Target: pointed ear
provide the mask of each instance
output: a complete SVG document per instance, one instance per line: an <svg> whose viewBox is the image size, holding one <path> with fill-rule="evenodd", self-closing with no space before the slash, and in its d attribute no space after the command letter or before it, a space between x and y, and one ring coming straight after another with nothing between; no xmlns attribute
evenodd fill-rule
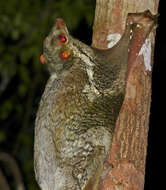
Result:
<svg viewBox="0 0 166 190"><path fill-rule="evenodd" d="M56 21L56 23L59 29L63 31L64 31L64 33L68 35L69 33L65 23L64 23L63 19L59 18L57 18Z"/></svg>

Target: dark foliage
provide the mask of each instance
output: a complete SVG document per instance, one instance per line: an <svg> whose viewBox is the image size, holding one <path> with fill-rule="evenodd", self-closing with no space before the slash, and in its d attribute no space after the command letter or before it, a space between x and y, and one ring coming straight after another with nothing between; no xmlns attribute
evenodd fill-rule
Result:
<svg viewBox="0 0 166 190"><path fill-rule="evenodd" d="M42 42L48 32L56 17L60 17L64 19L72 33L79 37L81 36L80 32L84 32L83 39L86 42L88 37L91 38L91 33L87 33L92 26L95 7L95 1L81 0L27 0L21 0L23 1L14 0L2 1L0 3L0 85L0 151L3 151L7 152L16 159L21 169L26 187L29 190L38 189L35 180L33 168L33 152L34 130L34 124L37 107L46 82L48 78L48 75L45 67L39 61L40 54L42 53ZM15 189L13 177L11 175L10 168L0 161L1 167L9 182L12 189ZM76 30L80 24L84 27L80 30Z"/></svg>
<svg viewBox="0 0 166 190"><path fill-rule="evenodd" d="M90 44L95 6L95 0L20 0L0 0L0 150L8 153L16 160L21 170L26 188L28 190L35 190L39 189L35 181L33 166L33 151L34 129L34 124L37 107L46 82L48 78L48 74L45 67L39 61L40 54L42 53L42 42L48 32L56 17L60 17L64 19L73 35L85 42ZM152 166L152 156L161 154L157 147L164 143L165 136L164 130L164 118L161 114L161 110L163 103L165 91L163 89L164 78L165 74L161 72L164 70L166 42L164 37L166 28L164 24L164 1L160 0L159 13L160 11L159 24L157 32L155 55L155 62L153 70L153 87L149 137L145 190L152 189L152 174L157 173ZM6 176L12 190L16 189L13 177L9 167L0 160L0 168ZM155 180L158 175L155 175ZM159 174L161 167L159 167ZM158 184L162 182L160 180Z"/></svg>

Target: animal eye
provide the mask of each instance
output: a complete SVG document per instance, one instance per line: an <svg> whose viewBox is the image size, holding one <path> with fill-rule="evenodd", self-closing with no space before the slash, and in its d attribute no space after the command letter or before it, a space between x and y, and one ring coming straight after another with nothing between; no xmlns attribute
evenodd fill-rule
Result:
<svg viewBox="0 0 166 190"><path fill-rule="evenodd" d="M60 34L59 38L62 43L66 43L67 42L67 38L65 36L61 35Z"/></svg>
<svg viewBox="0 0 166 190"><path fill-rule="evenodd" d="M61 52L60 56L63 61L65 61L69 58L70 54L71 53L67 50L65 50Z"/></svg>
<svg viewBox="0 0 166 190"><path fill-rule="evenodd" d="M62 46L66 45L68 41L66 36L64 35L59 35L56 40L56 43L61 46Z"/></svg>

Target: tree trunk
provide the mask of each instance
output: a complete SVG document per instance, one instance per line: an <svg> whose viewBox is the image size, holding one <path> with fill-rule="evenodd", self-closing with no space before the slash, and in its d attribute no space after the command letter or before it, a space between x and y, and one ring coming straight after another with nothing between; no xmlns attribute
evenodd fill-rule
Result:
<svg viewBox="0 0 166 190"><path fill-rule="evenodd" d="M149 118L151 98L151 79L153 59L155 30L153 30L142 47L135 61L129 64L130 71L128 75L125 99L122 106L120 114L116 123L115 133L113 139L112 147L110 151L110 155L108 161L113 165L113 169L111 169L103 183L102 190L113 190L117 189L130 190L143 190L144 186L145 166L147 147L147 142L149 123ZM142 12L148 9L155 15L157 12L159 0L96 0L96 8L93 32L93 41L92 46L101 49L105 49L112 46L116 40L116 38L122 35L125 27L126 17L128 13Z"/></svg>

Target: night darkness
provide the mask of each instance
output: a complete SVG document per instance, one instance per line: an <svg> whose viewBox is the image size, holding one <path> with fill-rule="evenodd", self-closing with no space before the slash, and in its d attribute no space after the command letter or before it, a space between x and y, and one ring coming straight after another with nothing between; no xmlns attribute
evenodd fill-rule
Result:
<svg viewBox="0 0 166 190"><path fill-rule="evenodd" d="M1 14L1 3L4 0L0 0L0 50L1 64L6 55L12 54L12 63L5 67L15 69L15 73L11 78L10 83L7 85L6 90L0 97L0 152L6 152L12 156L18 163L24 178L24 183L27 190L39 189L35 181L33 165L33 146L34 126L34 122L39 101L45 85L48 75L46 69L39 62L40 53L42 52L42 41L45 37L47 30L45 32L43 27L51 25L51 18L52 13L44 15L42 10L46 10L44 3L49 2L40 0L32 2L41 2L41 8L36 3L39 12L43 13L29 20L29 25L25 25L25 27L29 27L34 26L34 33L32 28L30 32L20 33L17 40L17 32L15 38L10 36L10 24L4 26L4 28L9 30L6 34L1 31L2 24L1 19L6 13L7 11ZM165 181L160 179L160 177L164 171L163 166L165 154L164 155L165 136L164 111L165 99L165 82L164 63L166 63L166 41L163 35L166 35L165 8L164 0L159 0L159 14L158 27L156 33L156 37L153 69L152 78L152 98L150 116L150 123L148 139L147 160L146 165L145 186L144 190L150 190L157 189L153 186L157 184L158 189L164 189L158 187L159 184L164 185ZM88 19L84 16L89 14L85 11L83 11L82 16L77 23L74 22L75 12L80 12L70 6L71 9L67 8L65 20L68 25L71 21L72 26L73 36L90 45L92 37L92 25L86 23ZM14 183L9 171L4 168L7 166L0 161L0 172L3 171L7 177L10 186L14 189ZM9 115L4 118L2 116L4 112L4 102L10 99L10 103L11 113L9 109ZM33 52L30 58L21 60L21 53L24 53L26 58L26 51L31 53L32 46L34 46ZM29 14L27 17L31 18L31 13L35 15L32 10L37 12L33 6L31 11L28 7ZM27 89L21 88L23 90L21 96L19 93L19 88L23 83ZM55 3L61 2L59 4L58 10L65 7L59 5L66 0L56 0ZM23 123L26 117L26 114L28 114L28 122ZM35 83L34 78L35 80L37 74L39 80ZM24 11L19 13L22 14L25 21ZM23 22L20 28L22 30L25 22ZM93 10L95 6L95 0L93 0ZM25 81L22 79L30 79L30 82ZM33 98L28 102L28 96ZM26 109L28 104L31 104L30 108ZM41 20L49 20L50 24L48 21L43 21L43 26ZM0 74L0 83L3 80ZM59 13L62 18L63 11ZM72 0L72 2L78 2L78 0ZM13 19L12 14L8 17ZM3 46L9 49L2 49ZM70 10L75 10L70 14ZM44 8L42 8L42 4L43 2ZM12 9L12 5L8 7ZM37 52L35 56L34 50ZM10 19L4 22L7 23ZM37 19L36 23L33 21ZM35 42L35 35L37 39ZM24 71L25 76L22 75ZM29 114L28 109L31 110ZM18 0L14 0L15 3ZM33 33L35 34L33 39ZM18 105L18 110L16 109Z"/></svg>
<svg viewBox="0 0 166 190"><path fill-rule="evenodd" d="M162 174L161 175L162 167L162 163L164 163L163 157L165 157L164 154L161 157L161 151L163 148L165 138L164 136L165 132L164 127L165 127L164 120L164 112L162 108L165 104L165 82L164 63L166 63L166 41L164 36L166 33L165 18L164 11L165 7L164 0L160 0L159 9L159 14L160 14L158 22L158 26L156 34L156 41L155 46L154 61L152 77L152 100L151 104L150 123L149 131L148 146L147 158L146 167L145 186L145 190L151 190L155 189L154 185L164 185L164 183L160 178L160 182L159 179Z"/></svg>

